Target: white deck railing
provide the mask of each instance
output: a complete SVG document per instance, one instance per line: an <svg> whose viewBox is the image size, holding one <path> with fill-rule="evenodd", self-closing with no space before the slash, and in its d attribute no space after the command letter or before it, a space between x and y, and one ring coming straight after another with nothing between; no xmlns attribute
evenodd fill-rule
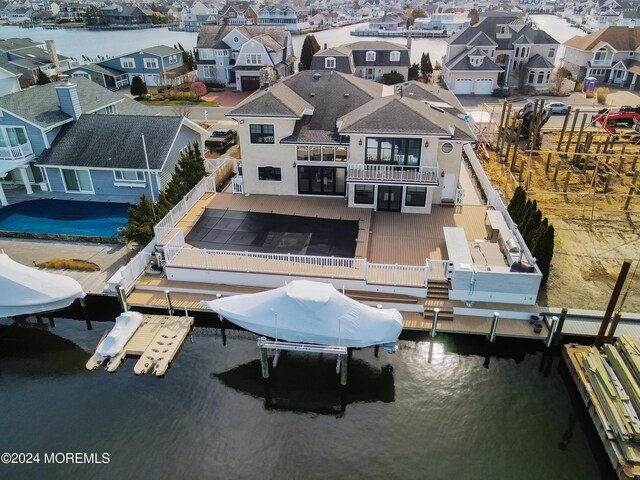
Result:
<svg viewBox="0 0 640 480"><path fill-rule="evenodd" d="M348 163L347 178L353 180L370 180L400 182L431 183L437 183L438 179L438 165L426 166L418 166L412 167L408 166L386 165L368 164Z"/></svg>
<svg viewBox="0 0 640 480"><path fill-rule="evenodd" d="M135 256L119 271L120 277L117 281L117 285L122 286L127 294L133 287L138 278L143 274L153 255L156 244L155 239L154 239L142 250ZM116 283L113 279L118 277L114 276L106 282L109 285L116 285Z"/></svg>
<svg viewBox="0 0 640 480"><path fill-rule="evenodd" d="M158 244L162 244L165 237L197 202L207 193L216 192L216 184L224 175L232 170L233 166L233 160L228 158L218 163L209 175L205 177L179 202L168 212L166 216L157 223L154 227L155 238Z"/></svg>
<svg viewBox="0 0 640 480"><path fill-rule="evenodd" d="M6 147L0 147L0 159L19 159L27 157L33 153L30 143L24 143L26 144L16 146Z"/></svg>
<svg viewBox="0 0 640 480"><path fill-rule="evenodd" d="M232 192L235 194L242 194L244 193L243 182L243 177L241 176L234 176L236 177L232 177Z"/></svg>

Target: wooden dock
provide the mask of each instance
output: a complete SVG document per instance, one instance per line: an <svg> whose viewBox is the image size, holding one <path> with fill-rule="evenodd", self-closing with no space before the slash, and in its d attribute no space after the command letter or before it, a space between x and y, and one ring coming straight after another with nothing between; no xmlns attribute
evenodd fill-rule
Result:
<svg viewBox="0 0 640 480"><path fill-rule="evenodd" d="M583 355L588 354L592 351L592 347L568 344L563 348L563 356L580 394L587 408L614 468L618 478L626 480L631 479L640 480L640 443L622 439L616 432L605 411L605 406L598 397L596 390L590 381Z"/></svg>
<svg viewBox="0 0 640 480"><path fill-rule="evenodd" d="M105 369L110 372L115 372L127 356L136 356L140 357L134 368L134 372L138 375L151 371L155 376L163 376L184 342L194 322L193 317L189 317L154 315L144 315L142 323L119 354L111 358ZM94 356L87 362L87 368L91 370L98 368L102 362Z"/></svg>

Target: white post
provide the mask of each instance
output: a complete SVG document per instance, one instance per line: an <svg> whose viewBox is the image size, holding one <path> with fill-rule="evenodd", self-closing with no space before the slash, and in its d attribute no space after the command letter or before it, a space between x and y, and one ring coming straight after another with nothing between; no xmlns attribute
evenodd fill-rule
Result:
<svg viewBox="0 0 640 480"><path fill-rule="evenodd" d="M7 206L8 204L8 202L1 183L0 184L0 206Z"/></svg>
<svg viewBox="0 0 640 480"><path fill-rule="evenodd" d="M546 346L548 347L550 346L559 321L559 317L557 316L552 316L552 321L547 339L545 341Z"/></svg>
<svg viewBox="0 0 640 480"><path fill-rule="evenodd" d="M491 342L495 341L497 327L500 314L499 312L494 312L493 317L493 319L490 331L488 336L488 340Z"/></svg>
<svg viewBox="0 0 640 480"><path fill-rule="evenodd" d="M149 179L149 186L151 195L152 205L151 203L152 208L152 212L155 220L157 223L157 219L155 211L155 196L153 188L153 182L151 174L146 146L144 135L142 131L141 135L146 165L148 175Z"/></svg>
<svg viewBox="0 0 640 480"><path fill-rule="evenodd" d="M26 169L26 167L20 167L19 169L21 178L25 186L27 194L33 194L33 192L28 176Z"/></svg>
<svg viewBox="0 0 640 480"><path fill-rule="evenodd" d="M433 339L436 335L437 333L437 326L438 318L440 310L439 308L434 308L433 311L434 314L433 319L431 331L431 336Z"/></svg>

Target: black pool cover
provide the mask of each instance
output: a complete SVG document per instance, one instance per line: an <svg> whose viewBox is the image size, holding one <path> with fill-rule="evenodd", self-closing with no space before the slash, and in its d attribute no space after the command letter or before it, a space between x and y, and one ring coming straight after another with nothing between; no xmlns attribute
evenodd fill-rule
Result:
<svg viewBox="0 0 640 480"><path fill-rule="evenodd" d="M230 251L242 251L272 253L284 253L354 258L358 233L358 221L338 220L254 212L247 212L213 209L207 209L186 237L186 242L195 247L201 248Z"/></svg>

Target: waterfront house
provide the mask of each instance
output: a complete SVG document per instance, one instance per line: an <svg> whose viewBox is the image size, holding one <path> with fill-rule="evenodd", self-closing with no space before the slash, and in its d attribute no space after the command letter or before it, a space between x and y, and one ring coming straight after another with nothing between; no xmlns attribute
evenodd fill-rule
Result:
<svg viewBox="0 0 640 480"><path fill-rule="evenodd" d="M287 25L289 29L293 30L301 28L301 26L306 25L308 28L307 18L308 16L306 10L295 8L286 4L278 4L274 5L265 5L257 10L257 25Z"/></svg>
<svg viewBox="0 0 640 480"><path fill-rule="evenodd" d="M61 3L59 11L58 16L60 20L70 21L77 22L84 22L87 11L89 4L85 3L73 2L66 3Z"/></svg>
<svg viewBox="0 0 640 480"><path fill-rule="evenodd" d="M0 204L7 205L3 185L14 190L18 188L30 195L35 190L51 192L61 197L79 195L84 199L98 198L111 201L134 202L140 194L156 192L170 177L177 152L193 141L201 142L201 136L208 133L188 120L178 117L157 117L152 110L128 98L113 93L90 80L79 77L70 82L62 81L35 87L0 97ZM143 173L144 155L140 133L145 134L151 171L151 182Z"/></svg>
<svg viewBox="0 0 640 480"><path fill-rule="evenodd" d="M365 29L375 31L392 31L403 30L406 25L406 20L398 15L390 14L383 15L383 16L371 19L365 28Z"/></svg>
<svg viewBox="0 0 640 480"><path fill-rule="evenodd" d="M248 91L257 90L260 86L260 72L263 67L271 67L278 76L285 77L293 73L295 60L291 35L285 26L264 26L204 25L198 35L197 50L197 62L198 78L206 83L213 83L236 87L240 91Z"/></svg>
<svg viewBox="0 0 640 480"><path fill-rule="evenodd" d="M533 88L538 91L547 91L550 87L550 79L558 49L559 43L544 31L534 28L515 16L504 14L492 14L448 39L447 50L443 63L442 78L447 87L457 94L489 94L496 88L502 85L510 85Z"/></svg>
<svg viewBox="0 0 640 480"><path fill-rule="evenodd" d="M565 50L561 65L571 71L578 80L582 80L586 77L596 77L598 84L608 83L640 90L640 27L616 26L609 26L585 36L576 36L564 42Z"/></svg>
<svg viewBox="0 0 640 480"><path fill-rule="evenodd" d="M240 1L232 3L228 3L219 10L218 17L218 25L257 25L257 14L251 5L251 2L247 1Z"/></svg>
<svg viewBox="0 0 640 480"><path fill-rule="evenodd" d="M111 26L132 26L147 25L152 23L153 10L133 5L111 5L100 9L105 24Z"/></svg>
<svg viewBox="0 0 640 480"><path fill-rule="evenodd" d="M37 71L41 70L48 76L55 74L56 67L56 63L61 70L70 68L71 64L70 59L57 53L54 42L36 42L29 38L8 38L10 39L0 40L0 67L10 71L21 76L20 78L29 82L34 82L37 77Z"/></svg>
<svg viewBox="0 0 640 480"><path fill-rule="evenodd" d="M380 81L384 74L395 72L401 74L406 81L408 77L408 71L410 67L410 52L407 46L385 41L360 41L338 47L320 50L314 55L311 65L311 70L333 70L355 75L368 80Z"/></svg>
<svg viewBox="0 0 640 480"><path fill-rule="evenodd" d="M454 203L457 192L463 144L475 141L470 128L462 117L435 105L448 104L444 98L436 102L411 97L396 89L339 72L327 71L302 71L254 94L232 110L227 116L237 120L242 156L242 181L245 193L274 195L325 196L348 199L349 207L373 209L379 211L430 213L433 204Z"/></svg>
<svg viewBox="0 0 640 480"><path fill-rule="evenodd" d="M135 76L141 77L148 86L158 86L177 82L187 72L184 64L181 50L163 45L159 45L154 47L144 48L138 51L118 56L93 64L74 67L64 72L74 77L82 76L93 79L105 87L116 89L129 85Z"/></svg>
<svg viewBox="0 0 640 480"><path fill-rule="evenodd" d="M414 27L418 30L424 30L435 31L450 34L456 33L469 26L470 22L469 18L465 14L457 15L454 13L434 13L430 16L425 18L419 18L415 19Z"/></svg>

